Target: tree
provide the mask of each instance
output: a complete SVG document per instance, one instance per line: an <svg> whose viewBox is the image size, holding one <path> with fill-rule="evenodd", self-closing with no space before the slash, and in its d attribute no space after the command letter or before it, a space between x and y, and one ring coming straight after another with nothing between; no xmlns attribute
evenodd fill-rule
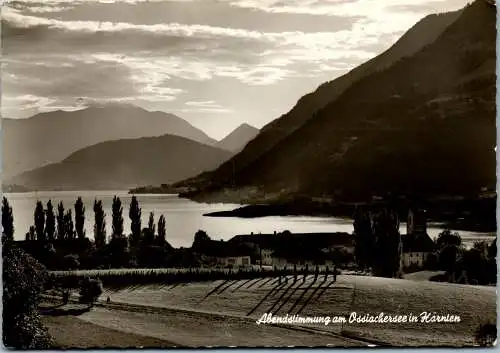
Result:
<svg viewBox="0 0 500 353"><path fill-rule="evenodd" d="M439 252L439 264L441 269L444 270L449 274L453 273L454 269L456 268L456 264L459 257L459 247L454 244L452 245L447 245L442 248Z"/></svg>
<svg viewBox="0 0 500 353"><path fill-rule="evenodd" d="M129 213L129 217L131 221L131 245L136 246L140 243L141 237L141 209L137 200L136 196L132 196L130 204Z"/></svg>
<svg viewBox="0 0 500 353"><path fill-rule="evenodd" d="M495 259L497 255L497 238L495 238L492 242L488 248L488 257L492 259Z"/></svg>
<svg viewBox="0 0 500 353"><path fill-rule="evenodd" d="M112 210L112 225L113 233L109 244L109 248L112 265L114 267L121 267L127 264L129 260L127 252L127 240L123 234L123 211L120 199L116 195L113 199Z"/></svg>
<svg viewBox="0 0 500 353"><path fill-rule="evenodd" d="M375 244L374 249L375 257L373 267L375 275L386 277L397 277L400 275L401 267L400 259L402 247L401 238L399 231L399 220L397 214L391 211L384 210L375 217L373 227L375 239Z"/></svg>
<svg viewBox="0 0 500 353"><path fill-rule="evenodd" d="M434 271L439 269L439 257L438 253L434 252L433 253L429 253L424 263L424 269Z"/></svg>
<svg viewBox="0 0 500 353"><path fill-rule="evenodd" d="M26 234L26 238L24 238L28 241L32 241L36 240L36 233L35 228L34 226L30 226L29 230Z"/></svg>
<svg viewBox="0 0 500 353"><path fill-rule="evenodd" d="M145 234L145 238L144 240L146 244L153 244L154 242L155 232L154 213L155 212L150 212L148 223L148 228L147 226Z"/></svg>
<svg viewBox="0 0 500 353"><path fill-rule="evenodd" d="M73 220L72 215L72 211L70 208L66 213L64 217L65 238L70 240L74 239L75 234Z"/></svg>
<svg viewBox="0 0 500 353"><path fill-rule="evenodd" d="M45 213L42 202L41 201L37 201L34 214L34 222L37 240L42 241L46 240L45 239L45 235L44 231L45 225Z"/></svg>
<svg viewBox="0 0 500 353"><path fill-rule="evenodd" d="M102 288L102 284L100 280L96 279L92 279L85 277L80 284L80 302L89 304L92 306L93 304L103 292Z"/></svg>
<svg viewBox="0 0 500 353"><path fill-rule="evenodd" d="M6 197L3 197L2 206L1 213L2 211L2 235L3 241L14 241L14 221L13 217L12 208L9 203Z"/></svg>
<svg viewBox="0 0 500 353"><path fill-rule="evenodd" d="M94 217L95 221L94 228L94 238L95 244L97 248L102 248L106 243L106 228L105 213L103 209L102 201L100 199L99 201L95 200L94 203Z"/></svg>
<svg viewBox="0 0 500 353"><path fill-rule="evenodd" d="M203 249L207 243L211 240L207 233L203 230L199 230L195 233L194 240L192 245L192 249L195 251L199 251Z"/></svg>
<svg viewBox="0 0 500 353"><path fill-rule="evenodd" d="M57 220L57 233L58 239L64 239L66 235L65 226L65 220L64 215L65 217L65 210L62 201L58 204Z"/></svg>
<svg viewBox="0 0 500 353"><path fill-rule="evenodd" d="M374 245L374 238L371 220L370 215L364 212L360 209L357 209L354 218L354 225L355 252L356 260L358 265L361 269L365 269L371 267L372 263L372 256Z"/></svg>
<svg viewBox="0 0 500 353"><path fill-rule="evenodd" d="M440 233L436 241L436 246L437 244L438 249L442 249L444 247L448 245L455 245L459 248L462 242L460 236L457 232L453 233L448 229L446 229Z"/></svg>
<svg viewBox="0 0 500 353"><path fill-rule="evenodd" d="M49 241L53 241L55 236L56 226L55 221L56 223L53 207L53 206L50 199L47 203L46 216L46 221L45 230L47 238Z"/></svg>
<svg viewBox="0 0 500 353"><path fill-rule="evenodd" d="M84 207L83 201L81 197L78 197L76 202L75 205L75 227L76 233L79 239L84 239L86 235L85 232L84 226L85 220L85 205Z"/></svg>
<svg viewBox="0 0 500 353"><path fill-rule="evenodd" d="M116 196L114 196L112 206L112 230L113 232L112 237L115 238L123 238L123 214L122 216L123 211L120 198Z"/></svg>
<svg viewBox="0 0 500 353"><path fill-rule="evenodd" d="M488 284L489 281L488 264L487 260L485 256L485 250L480 247L470 249L464 252L460 262L460 269L465 271L469 283L476 282L482 285Z"/></svg>
<svg viewBox="0 0 500 353"><path fill-rule="evenodd" d="M485 241L475 241L473 245L473 249L475 249L481 253L485 255L488 253L488 249L489 247L487 242Z"/></svg>
<svg viewBox="0 0 500 353"><path fill-rule="evenodd" d="M42 265L11 242L5 244L2 252L3 260L2 270L3 290L2 298L3 304L2 310L3 318L2 333L5 346L18 349L46 349L50 348L53 342L47 330L42 324L38 310L38 297L47 278L46 271Z"/></svg>
<svg viewBox="0 0 500 353"><path fill-rule="evenodd" d="M158 221L157 229L158 229L157 241L158 245L162 245L161 246L165 245L166 241L166 221L164 216L162 215L161 215Z"/></svg>

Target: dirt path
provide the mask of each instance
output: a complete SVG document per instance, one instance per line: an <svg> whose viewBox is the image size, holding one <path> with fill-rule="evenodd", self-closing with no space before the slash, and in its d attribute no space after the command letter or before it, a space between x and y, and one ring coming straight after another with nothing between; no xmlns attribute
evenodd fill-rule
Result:
<svg viewBox="0 0 500 353"><path fill-rule="evenodd" d="M306 328L263 325L257 325L253 319L191 311L157 308L142 310L136 306L130 306L119 304L120 310L115 304L112 309L97 306L93 311L80 315L78 319L97 325L124 332L145 335L174 343L181 346L196 347L236 346L247 347L261 346L270 347L287 347L291 346L300 347L329 346L345 347L350 346L368 346L365 342L350 339L312 328Z"/></svg>
<svg viewBox="0 0 500 353"><path fill-rule="evenodd" d="M171 342L157 338L140 335L135 333L125 332L108 328L85 321L73 316L43 316L42 321L55 341L55 348L67 349L70 348L87 349L94 348L137 348L141 347L148 348L165 348L177 346Z"/></svg>

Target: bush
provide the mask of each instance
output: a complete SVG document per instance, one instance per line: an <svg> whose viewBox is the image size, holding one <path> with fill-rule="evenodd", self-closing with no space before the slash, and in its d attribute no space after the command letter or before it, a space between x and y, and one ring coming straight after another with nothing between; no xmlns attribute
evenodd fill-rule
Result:
<svg viewBox="0 0 500 353"><path fill-rule="evenodd" d="M66 270L75 270L79 268L80 264L78 255L73 254L69 254L63 257L63 268Z"/></svg>
<svg viewBox="0 0 500 353"><path fill-rule="evenodd" d="M86 277L81 281L80 288L80 302L89 304L93 305L93 304L99 297L102 293L102 284L100 280L96 279L91 279Z"/></svg>
<svg viewBox="0 0 500 353"><path fill-rule="evenodd" d="M497 336L497 329L496 324L488 323L484 324L482 324L478 327L476 331L475 338L476 343L480 345L481 346L492 346L496 340Z"/></svg>

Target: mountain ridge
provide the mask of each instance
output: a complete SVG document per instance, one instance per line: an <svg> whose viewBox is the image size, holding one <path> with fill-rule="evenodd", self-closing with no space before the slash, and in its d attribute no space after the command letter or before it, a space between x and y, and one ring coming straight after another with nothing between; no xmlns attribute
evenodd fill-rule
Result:
<svg viewBox="0 0 500 353"><path fill-rule="evenodd" d="M491 188L495 181L495 156L493 150L495 139L494 103L495 89L495 15L485 2L477 1L464 9L453 23L446 27L436 40L413 55L402 59L382 71L374 72L353 84L336 99L320 110L300 128L289 134L267 152L231 175L210 179L214 173L205 173L206 182L200 177L201 191L189 193L185 196L206 201L223 199L248 203L303 196L342 200L352 200L389 192L400 194L471 193L484 187ZM458 153L442 141L444 136L461 149ZM472 125L466 118L470 116L479 116ZM236 190L228 189L230 181L237 186ZM377 178L365 176L377 170Z"/></svg>
<svg viewBox="0 0 500 353"><path fill-rule="evenodd" d="M157 185L174 182L216 167L223 161L231 156L230 152L194 141L180 136L166 134L161 136L105 141L76 151L62 161L25 172L6 180L6 184L18 185L35 190L93 190L114 189L127 190L131 188L146 185Z"/></svg>
<svg viewBox="0 0 500 353"><path fill-rule="evenodd" d="M37 114L29 118L19 119L3 118L2 124L3 142L3 175L7 178L28 170L52 163L58 162L77 150L105 141L153 136L159 136L166 133L185 137L209 145L214 145L216 141L183 119L172 114L160 112L150 112L139 107L128 105L107 105L98 107L94 106L75 111L65 111L61 110Z"/></svg>

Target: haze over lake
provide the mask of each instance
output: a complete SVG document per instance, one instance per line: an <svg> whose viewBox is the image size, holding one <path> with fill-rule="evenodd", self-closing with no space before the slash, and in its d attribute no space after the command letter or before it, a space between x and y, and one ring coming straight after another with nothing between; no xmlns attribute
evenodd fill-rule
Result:
<svg viewBox="0 0 500 353"><path fill-rule="evenodd" d="M178 198L176 195L142 194L137 196L139 202L142 209L142 227L147 226L150 211L154 211L156 223L161 213L166 217L167 241L174 247L190 247L192 243L195 232L200 229L205 230L212 239L220 239L227 240L238 234L261 233L270 233L277 231L289 230L293 233L322 232L353 232L352 220L332 217L285 216L274 216L250 219L226 217L207 217L202 215L211 212L229 210L241 206L233 204L207 204L194 202L187 199ZM43 201L45 207L48 200L52 200L56 212L57 204L62 201L66 209L72 208L74 217L74 203L79 195L83 198L86 210L85 229L89 238L93 238L93 230L94 218L93 205L94 199L102 200L106 215L107 231L108 236L112 235L111 222L111 208L113 196L118 195L122 202L125 234L130 233L130 220L128 216L129 205L131 196L125 191L63 191L55 192L5 193L12 206L14 215L15 240L23 240L27 231L33 223L34 208L37 200ZM491 240L495 234L459 231L466 246L477 240ZM429 235L433 238L437 236L442 229L437 226L431 226L428 230ZM401 223L400 229L402 234L406 233L406 223Z"/></svg>

